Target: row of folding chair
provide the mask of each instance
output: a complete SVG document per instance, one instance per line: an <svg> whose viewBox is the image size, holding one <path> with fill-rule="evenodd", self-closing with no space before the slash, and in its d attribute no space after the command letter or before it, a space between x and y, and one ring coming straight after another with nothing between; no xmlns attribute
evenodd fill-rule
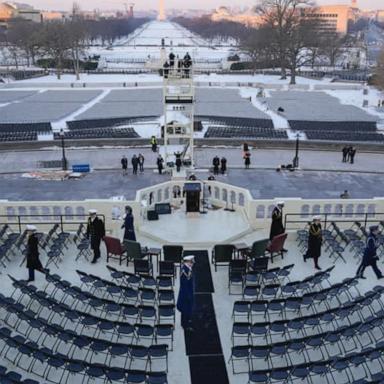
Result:
<svg viewBox="0 0 384 384"><path fill-rule="evenodd" d="M109 319L103 319L96 316L73 310L64 304L57 303L53 299L47 298L41 292L30 292L30 299L26 305L16 302L11 298L5 298L0 296L0 305L8 310L3 319L8 324L12 326L16 329L21 325L20 320L27 322L30 330L35 329L39 329L41 321L45 320L47 322L46 326L53 325L57 325L66 329L77 332L81 335L100 338L99 337L103 336L113 340L119 340L123 339L129 342L138 341L142 338L156 342L168 339L173 343L174 315L174 308L163 308L166 312L163 317L168 321L168 323L155 323L153 325L133 322L140 320L144 317L152 318L154 315L152 308L142 308L142 313L136 314L129 311L132 308L127 308L127 316L136 316L132 322L116 321ZM10 316L13 314L17 316L16 322L12 323ZM35 321L37 317L40 321ZM34 310L30 309L33 305ZM160 315L164 314L160 311Z"/></svg>
<svg viewBox="0 0 384 384"><path fill-rule="evenodd" d="M383 306L381 300L381 294L376 292L371 292L368 295L346 305L316 314L295 318L288 320L279 320L268 322L250 323L249 321L235 322L234 321L232 335L239 334L248 334L252 341L266 344L271 343L277 339L280 341L285 341L290 340L295 337L312 336L319 333L335 330L343 326L350 326L353 321L365 321L373 316L381 316L383 313ZM239 308L242 308L243 303L239 303Z"/></svg>
<svg viewBox="0 0 384 384"><path fill-rule="evenodd" d="M153 324L172 321L174 325L175 319L175 304L162 304L157 306L145 305L136 306L131 304L117 303L110 300L97 298L90 294L85 294L79 290L72 288L66 288L67 298L73 298L70 306L63 300L58 301L52 296L47 295L47 293L35 290L36 288L22 281L13 280L13 284L16 290L21 290L22 294L19 297L18 302L22 302L24 296L26 295L30 298L28 308L33 305L40 305L39 315L45 307L47 309L52 312L52 306L58 312L66 310L75 311L81 316L91 316L95 318L92 322L103 321L109 319L113 319L118 322L128 322L130 321Z"/></svg>
<svg viewBox="0 0 384 384"><path fill-rule="evenodd" d="M274 284L278 283L281 284L287 279L289 282L289 276L295 264L291 264L283 267L278 267L266 270L267 271L261 271L249 272L246 274L245 283L247 282L247 275L249 275L249 279L252 279L252 283L261 285L262 286L268 284Z"/></svg>
<svg viewBox="0 0 384 384"><path fill-rule="evenodd" d="M144 287L133 288L117 285L111 281L105 280L90 274L84 274L83 272L77 271L81 277L81 280L85 283L85 287L90 287L90 289L85 291L75 286L71 286L69 282L60 279L59 275L46 275L47 280L53 283L55 290L51 293L54 297L59 289L64 294L69 293L72 297L74 288L77 296L78 292L92 299L97 299L113 301L118 304L123 304L130 303L134 305L152 305L156 307L166 304L175 304L175 297L172 283L169 280L166 287L155 285L152 277L148 277L146 282L143 278ZM164 280L162 281L165 285Z"/></svg>
<svg viewBox="0 0 384 384"><path fill-rule="evenodd" d="M26 247L26 238L27 232L23 231L22 233L12 232L9 229L9 227L7 227L4 232L1 240L0 249L0 264L5 268L10 261L11 263L12 258L23 252L25 253Z"/></svg>
<svg viewBox="0 0 384 384"><path fill-rule="evenodd" d="M379 317L372 317L365 322L357 321L347 326L340 327L335 330L297 338L266 344L261 344L258 342L266 337L263 333L265 329L259 325L251 326L246 323L236 323L233 328L232 339L234 347L242 345L250 345L260 349L266 353L280 351L280 357L285 358L290 358L287 351L291 349L296 353L302 353L308 352L307 348L316 348L321 354L322 359L326 358L325 355L329 357L336 354L334 350L328 350L328 347L337 348L337 354L343 354L348 352L347 345L351 344L353 350L369 346L372 342L382 340L384 336L384 318L382 313ZM308 361L312 361L314 357L311 359L307 353ZM259 358L266 358L263 354ZM288 347L293 344L293 348ZM285 360L287 365L289 360ZM276 329L277 333L280 330Z"/></svg>
<svg viewBox="0 0 384 384"><path fill-rule="evenodd" d="M294 365L280 369L268 369L264 370L250 371L248 377L248 384L261 384L297 382L298 381L305 383L313 383L315 382L331 384L340 383L357 384L374 383L382 383L384 379L383 357L384 349L380 342L376 348L372 348L359 352L351 353L347 356L343 357L338 357L314 363L307 363Z"/></svg>
<svg viewBox="0 0 384 384"><path fill-rule="evenodd" d="M147 358L153 353L163 356L167 361L168 344L157 343L153 344L155 336L153 326L144 327L139 324L135 326L133 339L129 342L120 343L79 334L71 330L65 329L61 326L48 324L44 319L36 317L31 317L27 314L22 314L18 322L17 327L12 327L11 330L26 337L30 341L35 343L40 346L48 348L56 353L61 353L70 358L77 357L88 363L99 362L101 358L105 364L117 366L124 369L141 368L133 366L134 361L137 356L141 356L141 359ZM167 370L167 363L165 369L161 368L160 371ZM145 339L147 345L141 344ZM140 344L131 344L134 341ZM143 369L148 369L147 364Z"/></svg>
<svg viewBox="0 0 384 384"><path fill-rule="evenodd" d="M13 371L9 371L5 366L0 365L0 383L7 384L41 384L37 381L32 379L26 378L28 379L23 379L21 374L17 372Z"/></svg>
<svg viewBox="0 0 384 384"><path fill-rule="evenodd" d="M97 364L87 363L84 360L72 359L62 354L56 353L47 348L41 348L33 342L29 341L20 335L13 336L8 328L0 328L0 337L4 344L1 353L6 360L26 371L31 372L47 381L63 383L71 382L75 382L79 380L83 383L99 379L109 382L115 382L156 383L167 384L166 372L147 372L143 370L139 371L119 368L111 367L107 365L98 363ZM150 356L150 363L159 357L155 354ZM134 377L138 373L143 377ZM156 379L149 379L151 377Z"/></svg>
<svg viewBox="0 0 384 384"><path fill-rule="evenodd" d="M344 356L351 352L370 347L376 342L381 342L384 336L383 332L384 318L377 318L367 323L357 323L350 327L331 332L289 341L264 345L253 345L245 344L232 347L231 354L232 368L234 373L242 373L235 370L234 360L242 360L246 363L244 371L259 369L279 369L288 367L292 365L312 363L327 360L339 356ZM380 330L380 336L376 335L378 330Z"/></svg>
<svg viewBox="0 0 384 384"><path fill-rule="evenodd" d="M168 276L160 275L155 278L151 275L138 275L130 273L124 273L124 277L118 278L117 276L121 276L119 271L115 271L114 268L110 269L111 275L115 276L115 277L112 281L104 279L99 276L92 274L88 274L82 271L76 270L82 283L80 289L84 286L92 293L106 294L105 290L111 287L118 287L122 289L128 288L139 292L143 289L160 290L168 290L173 291L174 286L173 285L172 277ZM125 284L125 280L130 279L130 284ZM120 284L115 283L114 280Z"/></svg>
<svg viewBox="0 0 384 384"><path fill-rule="evenodd" d="M322 285L325 280L329 286L330 284L329 279L331 270L332 272L334 265L326 270L317 273L301 280L290 282L284 285L274 284L260 285L257 280L258 276L251 273L247 273L244 279L243 298L245 299L248 297L252 299L263 299L283 297L294 296L294 297L301 296L306 293L315 292L319 286L319 288L324 288Z"/></svg>

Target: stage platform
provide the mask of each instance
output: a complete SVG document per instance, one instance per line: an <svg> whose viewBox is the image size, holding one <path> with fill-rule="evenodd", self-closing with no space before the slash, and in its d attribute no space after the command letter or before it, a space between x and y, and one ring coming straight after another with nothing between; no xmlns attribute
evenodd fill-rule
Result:
<svg viewBox="0 0 384 384"><path fill-rule="evenodd" d="M183 244L184 248L202 246L209 247L219 243L233 242L252 231L246 216L242 211L230 212L223 209L211 210L207 210L206 214L197 213L192 215L185 212L184 204L180 209L174 210L171 214L159 215L159 221L149 221L145 220L140 226L139 230L140 234L164 244Z"/></svg>

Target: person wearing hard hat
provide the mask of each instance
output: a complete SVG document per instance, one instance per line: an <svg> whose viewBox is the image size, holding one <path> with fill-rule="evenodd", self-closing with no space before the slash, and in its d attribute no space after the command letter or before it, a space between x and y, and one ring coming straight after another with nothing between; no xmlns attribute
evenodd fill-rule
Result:
<svg viewBox="0 0 384 384"><path fill-rule="evenodd" d="M308 245L306 254L303 257L305 263L307 258L314 258L314 264L315 268L319 270L321 269L318 264L318 260L321 254L322 239L321 216L314 216L310 225L308 233Z"/></svg>
<svg viewBox="0 0 384 384"><path fill-rule="evenodd" d="M35 269L43 273L49 270L44 270L39 258L39 252L38 247L39 241L36 235L37 228L33 225L27 225L26 227L28 239L27 242L27 253L26 258L27 262L27 266L29 273L29 277L27 281L30 282L35 280Z"/></svg>
<svg viewBox="0 0 384 384"><path fill-rule="evenodd" d="M95 264L100 257L100 245L101 241L105 235L105 227L103 221L97 217L97 209L89 209L89 217L87 227L87 238L90 239L91 247L94 253L93 260L90 262Z"/></svg>
<svg viewBox="0 0 384 384"><path fill-rule="evenodd" d="M185 330L189 331L193 331L192 324L192 317L194 302L194 283L193 266L195 258L192 254L184 257L180 275L180 288L178 297L177 302L177 308L181 315L181 325Z"/></svg>

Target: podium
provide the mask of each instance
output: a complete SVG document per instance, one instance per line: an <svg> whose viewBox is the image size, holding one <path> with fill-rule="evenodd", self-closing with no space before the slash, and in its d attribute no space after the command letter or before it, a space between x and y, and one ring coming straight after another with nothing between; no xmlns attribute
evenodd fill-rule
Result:
<svg viewBox="0 0 384 384"><path fill-rule="evenodd" d="M186 203L186 212L200 212L200 200L201 184L199 183L186 183L185 185L184 183L184 188Z"/></svg>

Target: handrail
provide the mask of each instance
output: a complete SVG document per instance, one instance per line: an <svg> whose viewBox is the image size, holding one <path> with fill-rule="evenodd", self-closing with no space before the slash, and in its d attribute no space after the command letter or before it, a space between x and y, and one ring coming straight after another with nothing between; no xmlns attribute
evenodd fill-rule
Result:
<svg viewBox="0 0 384 384"><path fill-rule="evenodd" d="M384 212L379 212L365 213L359 214L359 217L352 215L353 217L349 218L345 217L345 213L324 213L320 213L316 214L322 217L322 221L325 229L330 222L341 223L349 223L360 222L364 221L364 227L366 227L368 223L376 223L380 221L384 220ZM286 213L284 216L284 227L287 229L288 224L303 223L311 222L312 214L295 213ZM302 218L302 220L292 220L288 217L292 216L298 216ZM343 215L345 219L339 219L336 217L343 217ZM381 219L376 216L382 216Z"/></svg>
<svg viewBox="0 0 384 384"><path fill-rule="evenodd" d="M88 214L27 214L8 214L6 215L0 215L0 225L6 225L4 224L12 225L10 218L16 218L16 223L18 226L20 234L22 231L22 226L29 224L40 225L44 225L59 224L62 232L64 229L64 225L69 224L82 224L86 223L86 219L88 217ZM47 217L51 217L55 219L48 221L39 221L37 220L33 221L29 220L27 221L23 221L23 218L33 218L38 217L42 218ZM71 220L66 222L66 218L71 217L84 217L85 219L81 221L77 220ZM105 223L105 214L98 214L98 218L100 216ZM1 218L7 218L7 221L2 221Z"/></svg>

